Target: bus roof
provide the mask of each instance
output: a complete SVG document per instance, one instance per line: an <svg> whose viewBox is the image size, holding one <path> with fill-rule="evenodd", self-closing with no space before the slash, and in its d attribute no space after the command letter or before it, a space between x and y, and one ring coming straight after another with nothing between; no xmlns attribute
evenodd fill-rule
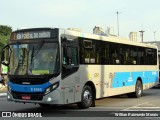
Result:
<svg viewBox="0 0 160 120"><path fill-rule="evenodd" d="M77 31L70 29L71 30L60 28L51 28L47 27L45 28L35 28L21 29L14 31L11 33L19 32L32 31L36 31L49 30L58 29L66 32L64 33L67 34L72 35L74 36L86 38L91 39L106 41L111 42L126 44L131 45L146 47L149 47L158 49L158 47L156 45L144 43L139 42L131 41L129 39L117 36L109 36L99 35L90 33L80 32L82 31Z"/></svg>
<svg viewBox="0 0 160 120"><path fill-rule="evenodd" d="M94 34L81 32L76 31L72 30L62 29L65 30L65 34L74 35L72 36L82 37L90 39L100 40L105 41L119 43L131 45L146 47L149 47L158 49L156 45L143 43L139 42L131 41L129 39L121 37L117 36L119 37L115 36L107 36Z"/></svg>

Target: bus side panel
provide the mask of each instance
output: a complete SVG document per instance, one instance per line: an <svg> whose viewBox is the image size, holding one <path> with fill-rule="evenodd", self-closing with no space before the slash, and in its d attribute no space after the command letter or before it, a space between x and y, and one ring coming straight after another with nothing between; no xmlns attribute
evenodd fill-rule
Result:
<svg viewBox="0 0 160 120"><path fill-rule="evenodd" d="M157 84L158 74L157 68L156 66L143 68L145 67L143 66L135 66L137 67L131 66L124 66L116 65L118 66L112 65L83 65L83 68L80 73L80 81L84 81L81 83L84 84L87 80L91 80L95 85L96 89L96 98L100 98L105 97L116 95L133 92L135 91L135 87L137 79L140 78L141 78L144 90L152 87Z"/></svg>

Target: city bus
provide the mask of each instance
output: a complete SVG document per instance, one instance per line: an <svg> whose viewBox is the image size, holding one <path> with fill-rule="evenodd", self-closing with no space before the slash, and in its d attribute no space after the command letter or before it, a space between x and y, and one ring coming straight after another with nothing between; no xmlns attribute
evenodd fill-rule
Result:
<svg viewBox="0 0 160 120"><path fill-rule="evenodd" d="M158 59L160 59L160 51L158 47ZM160 60L159 62L159 76L160 74ZM159 79L159 84L160 82L160 77Z"/></svg>
<svg viewBox="0 0 160 120"><path fill-rule="evenodd" d="M144 43L156 45L158 48L158 59L160 59L160 41L148 41ZM160 60L159 62L159 76L160 74ZM160 82L160 77L159 79L159 84Z"/></svg>
<svg viewBox="0 0 160 120"><path fill-rule="evenodd" d="M86 33L79 31L57 28L32 28L28 29L23 29L12 32L10 37L9 44L2 49L2 54L1 63L8 66L8 86L7 97L8 101L13 101L23 103L33 103L38 104L43 107L50 105L56 105L77 104L78 108L85 109L95 105L95 100L98 99L122 94L126 94L130 97L138 98L142 96L144 90L148 89L158 84L159 75L158 50L156 46L132 41L120 37L99 35ZM6 52L8 56L6 59Z"/></svg>

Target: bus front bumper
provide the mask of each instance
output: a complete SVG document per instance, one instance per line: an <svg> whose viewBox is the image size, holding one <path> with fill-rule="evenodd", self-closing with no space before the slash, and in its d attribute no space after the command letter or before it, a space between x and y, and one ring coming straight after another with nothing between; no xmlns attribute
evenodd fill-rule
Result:
<svg viewBox="0 0 160 120"><path fill-rule="evenodd" d="M63 94L62 96L61 93L58 89L56 90L55 90L52 92L42 96L43 97L42 100L25 100L21 98L15 99L9 90L7 93L7 99L8 101L12 101L24 103L28 103L43 104L50 104L59 105L63 104L63 97L62 99ZM22 93L19 94L20 96L25 94ZM27 95L29 95L28 93Z"/></svg>

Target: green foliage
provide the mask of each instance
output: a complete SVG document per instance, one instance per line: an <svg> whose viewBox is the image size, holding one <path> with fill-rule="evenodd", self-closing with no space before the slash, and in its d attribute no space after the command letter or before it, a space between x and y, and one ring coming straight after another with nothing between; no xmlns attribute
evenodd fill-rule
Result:
<svg viewBox="0 0 160 120"><path fill-rule="evenodd" d="M10 35L11 31L12 33L12 28L8 26L2 25L0 25L0 35L6 36Z"/></svg>
<svg viewBox="0 0 160 120"><path fill-rule="evenodd" d="M0 51L4 45L5 46L8 42L10 37L11 31L12 33L12 28L9 26L4 25L0 25Z"/></svg>

